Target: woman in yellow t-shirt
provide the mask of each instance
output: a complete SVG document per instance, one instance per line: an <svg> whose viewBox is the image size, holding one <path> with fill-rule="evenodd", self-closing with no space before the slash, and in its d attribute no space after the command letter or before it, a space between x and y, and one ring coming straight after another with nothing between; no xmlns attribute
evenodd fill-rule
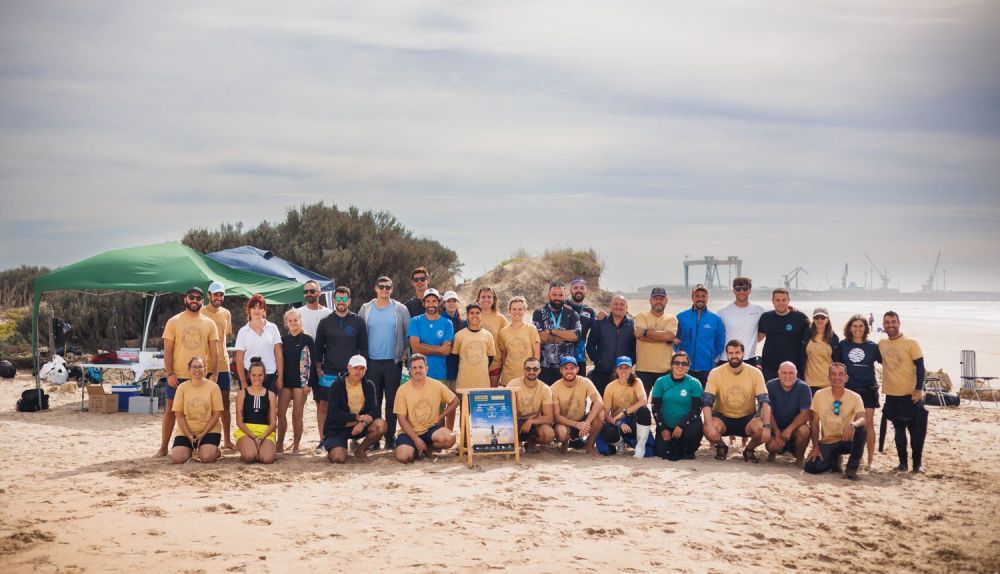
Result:
<svg viewBox="0 0 1000 574"><path fill-rule="evenodd" d="M832 363L840 361L840 352L839 339L833 330L826 308L819 307L814 310L810 326L805 330L802 343L802 353L804 368L804 372L799 374L799 378L806 382L814 395L818 390L830 386L829 377L829 369Z"/></svg>
<svg viewBox="0 0 1000 574"><path fill-rule="evenodd" d="M526 299L521 296L515 296L508 302L508 311L511 316L511 324L501 329L496 339L499 358L497 362L501 367L500 386L506 386L509 381L524 375L523 364L529 357L540 358L540 339L537 329L533 323L524 323L524 317L526 310Z"/></svg>
<svg viewBox="0 0 1000 574"><path fill-rule="evenodd" d="M484 287L479 289L477 296L477 301L482 309L482 327L491 333L495 341L498 339L500 331L509 324L506 317L498 311L496 292L492 287ZM491 387L495 387L499 386L502 362L496 356L490 366L489 374Z"/></svg>
<svg viewBox="0 0 1000 574"><path fill-rule="evenodd" d="M274 463L276 453L275 430L277 426L277 398L275 394L264 387L266 369L260 357L252 357L250 363L249 374L250 386L239 391L236 404L237 428L234 434L243 463L260 462L264 464Z"/></svg>
<svg viewBox="0 0 1000 574"><path fill-rule="evenodd" d="M645 458L647 447L651 434L652 414L647 405L647 395L642 381L636 377L631 358L627 356L621 356L616 359L616 372L617 378L605 387L603 398L605 410L605 420L599 436L611 446L621 440L626 444L635 447L634 458Z"/></svg>
<svg viewBox="0 0 1000 574"><path fill-rule="evenodd" d="M219 447L222 429L220 419L223 409L221 391L217 384L205 377L206 369L205 358L198 356L189 359L188 366L191 378L177 387L173 403L173 410L176 416L176 426L179 431L176 435L169 456L172 463L181 464L189 460L196 448L201 462L210 463L218 459L221 453Z"/></svg>

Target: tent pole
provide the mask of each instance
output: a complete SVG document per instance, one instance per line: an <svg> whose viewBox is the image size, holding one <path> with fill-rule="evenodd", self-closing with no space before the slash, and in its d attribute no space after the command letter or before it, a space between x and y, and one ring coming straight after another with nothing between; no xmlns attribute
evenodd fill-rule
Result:
<svg viewBox="0 0 1000 574"><path fill-rule="evenodd" d="M36 286L33 301L32 326L32 337L34 361L34 374L36 386L36 394L38 402L38 409L41 410L42 406L41 393L40 391L41 387L39 373L40 367L39 360L38 339L39 335L38 330L38 317L41 299L41 295Z"/></svg>
<svg viewBox="0 0 1000 574"><path fill-rule="evenodd" d="M141 346L141 351L146 351L149 330L153 313L158 295L154 293L150 307L148 316L146 318L146 322L143 335Z"/></svg>

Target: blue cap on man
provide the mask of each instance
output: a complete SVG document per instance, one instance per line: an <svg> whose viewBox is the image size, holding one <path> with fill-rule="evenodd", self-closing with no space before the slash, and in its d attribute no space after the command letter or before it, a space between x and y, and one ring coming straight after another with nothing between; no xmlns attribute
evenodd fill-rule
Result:
<svg viewBox="0 0 1000 574"><path fill-rule="evenodd" d="M566 364L571 363L575 365L578 365L577 359L573 356L563 356L560 360L560 366L562 366Z"/></svg>

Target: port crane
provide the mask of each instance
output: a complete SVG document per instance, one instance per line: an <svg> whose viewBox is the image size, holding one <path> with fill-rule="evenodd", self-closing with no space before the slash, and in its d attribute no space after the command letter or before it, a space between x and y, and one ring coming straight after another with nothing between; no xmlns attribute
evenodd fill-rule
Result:
<svg viewBox="0 0 1000 574"><path fill-rule="evenodd" d="M891 278L886 268L879 269L879 267L865 251L864 255L872 267L874 272L879 276L881 283L881 289L885 290L889 289L889 286Z"/></svg>
<svg viewBox="0 0 1000 574"><path fill-rule="evenodd" d="M941 251L939 250L933 267L929 273L928 279L922 286L922 291L935 291L936 287L935 286L939 270L939 266L941 257Z"/></svg>
<svg viewBox="0 0 1000 574"><path fill-rule="evenodd" d="M795 284L794 290L798 292L798 277L801 272L808 274L808 271L801 267L797 267L787 274L783 274L783 278L784 284L786 289L792 290L791 284L793 280Z"/></svg>
<svg viewBox="0 0 1000 574"><path fill-rule="evenodd" d="M737 256L728 256L724 259L706 255L703 259L691 260L686 259L683 263L684 267L685 289L690 289L689 280L690 266L705 265L706 269L706 273L704 283L707 287L722 287L719 275L719 266L736 266L736 276L742 276L742 259Z"/></svg>

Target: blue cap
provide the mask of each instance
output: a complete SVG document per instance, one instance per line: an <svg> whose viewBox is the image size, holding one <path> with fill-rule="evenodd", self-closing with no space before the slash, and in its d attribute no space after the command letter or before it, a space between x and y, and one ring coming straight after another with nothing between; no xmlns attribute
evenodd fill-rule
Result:
<svg viewBox="0 0 1000 574"><path fill-rule="evenodd" d="M575 364L573 365L578 365L577 359L573 356L565 356L560 359L560 366L570 363Z"/></svg>
<svg viewBox="0 0 1000 574"><path fill-rule="evenodd" d="M630 367L633 366L633 362L631 358L627 356L619 356L616 360L616 368L621 366L626 365Z"/></svg>

